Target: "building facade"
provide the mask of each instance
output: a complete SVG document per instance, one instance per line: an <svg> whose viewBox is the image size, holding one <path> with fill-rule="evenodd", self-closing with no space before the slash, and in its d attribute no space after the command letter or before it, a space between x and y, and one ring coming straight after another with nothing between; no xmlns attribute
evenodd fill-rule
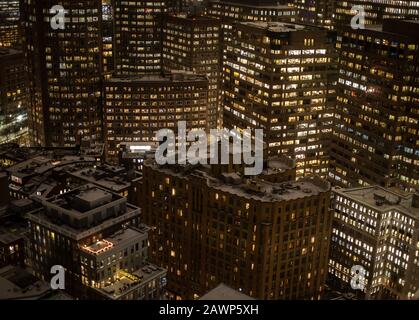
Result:
<svg viewBox="0 0 419 320"><path fill-rule="evenodd" d="M294 4L298 11L298 21L302 23L306 23L331 29L333 28L334 16L336 1L330 0L295 0Z"/></svg>
<svg viewBox="0 0 419 320"><path fill-rule="evenodd" d="M257 22L253 23L249 22L235 25L232 43L227 48L223 79L223 88L224 126L231 129L243 130L247 128L264 129L264 140L269 155L285 154L294 158L297 164L297 177L315 174L327 177L329 137L332 129L333 111L335 98L336 70L332 39L327 30L294 24Z"/></svg>
<svg viewBox="0 0 419 320"><path fill-rule="evenodd" d="M166 11L165 1L141 1L113 0L114 18L114 45L115 43L114 56L115 70L118 75L137 75L142 73L153 74L158 74L161 70L161 31L158 24L157 15Z"/></svg>
<svg viewBox="0 0 419 320"><path fill-rule="evenodd" d="M0 143L16 142L26 144L28 139L28 118L27 111L29 100L27 69L23 52L12 49L0 49Z"/></svg>
<svg viewBox="0 0 419 320"><path fill-rule="evenodd" d="M337 29L350 25L351 19L360 11L351 9L355 6L362 7L364 11L364 25L375 25L382 24L385 19L409 19L418 20L419 14L419 3L416 1L400 0L402 1L392 0L352 0L348 1L336 1L334 7L335 11L334 18L334 24Z"/></svg>
<svg viewBox="0 0 419 320"><path fill-rule="evenodd" d="M160 299L164 292L165 281L164 272L159 272L157 277L149 278L153 290L145 291L139 288L149 284L142 282L141 276L133 274L146 266L147 250L147 238L148 228L139 222L140 214L140 209L127 203L126 198L91 184L89 184L49 199L33 198L40 203L40 208L28 214L32 257L32 266L36 275L44 279L49 279L52 265L62 265L66 271L66 290L82 298L96 297L104 294L110 299ZM153 266L157 271L164 271ZM130 285L126 285L127 280Z"/></svg>
<svg viewBox="0 0 419 320"><path fill-rule="evenodd" d="M419 29L419 23L396 20L389 20L383 26L367 28L363 30L354 30L347 28L340 32L337 39L339 76L337 88L337 100L331 150L331 163L329 175L335 184L346 187L372 184L376 184L384 187L395 186L408 190L413 190L419 186L419 167L418 124L419 120L418 53L419 44L417 36Z"/></svg>
<svg viewBox="0 0 419 320"><path fill-rule="evenodd" d="M20 45L20 38L19 15L19 0L4 0L0 2L0 48L11 48L16 47Z"/></svg>
<svg viewBox="0 0 419 320"><path fill-rule="evenodd" d="M168 290L173 298L191 299L200 297L221 282L256 299L318 299L323 289L326 274L331 215L329 210L330 188L328 183L318 178L302 179L297 182L272 183L262 179L246 179L231 166L159 166L151 158L143 163L142 209L144 221L150 225L150 260L168 271Z"/></svg>
<svg viewBox="0 0 419 320"><path fill-rule="evenodd" d="M335 189L333 193L333 204L334 212L329 263L329 281L331 285L342 290L351 290L351 281L356 276L355 271L351 269L355 266L362 267L365 271L365 279L360 279L361 288L362 295L368 299L413 299L419 287L419 195L415 194L402 195L398 192L377 186L370 186L350 189Z"/></svg>
<svg viewBox="0 0 419 320"><path fill-rule="evenodd" d="M156 132L161 129L177 130L178 121L186 121L187 130L196 129L207 129L208 79L203 75L197 75L191 72L180 71L161 75L146 75L135 77L113 77L105 83L105 108L104 112L105 148L107 159L117 161L121 144L145 142L156 142Z"/></svg>
<svg viewBox="0 0 419 320"><path fill-rule="evenodd" d="M61 2L65 17L63 28L53 29L51 22L54 15L49 12L56 2L49 0L23 0L21 4L21 19L25 44L26 56L28 60L30 97L29 116L29 129L32 145L69 147L79 144L83 141L98 142L101 138L101 106L102 42L102 5L101 0L91 0L80 2L69 0Z"/></svg>

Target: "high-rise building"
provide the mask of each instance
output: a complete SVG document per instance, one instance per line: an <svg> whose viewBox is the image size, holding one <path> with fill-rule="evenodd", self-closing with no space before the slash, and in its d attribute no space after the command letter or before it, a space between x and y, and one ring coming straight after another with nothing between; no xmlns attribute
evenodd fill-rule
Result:
<svg viewBox="0 0 419 320"><path fill-rule="evenodd" d="M330 0L297 0L293 2L298 11L298 18L299 22L321 26L329 29L333 29L334 6L336 5L336 1Z"/></svg>
<svg viewBox="0 0 419 320"><path fill-rule="evenodd" d="M24 144L27 143L28 135L27 112L29 98L27 86L28 83L26 61L22 52L12 49L6 49L0 49L0 143L15 142Z"/></svg>
<svg viewBox="0 0 419 320"><path fill-rule="evenodd" d="M91 0L83 1L63 0L60 4L64 9L65 20L63 25L64 29L56 28L55 21L51 21L55 15L50 13L50 9L58 3L51 0L23 0L21 8L21 18L24 34L26 55L28 59L30 90L31 97L29 111L29 130L33 145L58 146L74 146L84 141L95 142L101 140L101 103L102 43L102 8L101 0Z"/></svg>
<svg viewBox="0 0 419 320"><path fill-rule="evenodd" d="M28 214L31 245L31 254L32 266L36 275L44 279L49 279L51 275L50 271L52 266L61 264L65 269L65 287L68 292L77 293L78 297L105 297L109 299L158 299L163 296L165 284L165 271L155 266L147 264L148 236L148 227L139 223L140 209L127 203L126 198L91 184L87 184L58 196L48 199L33 197L42 207Z"/></svg>
<svg viewBox="0 0 419 320"><path fill-rule="evenodd" d="M145 222L153 228L150 234L150 261L168 270L168 290L173 297L189 299L200 297L221 282L254 298L261 299L318 299L323 289L327 270L328 245L331 222L329 183L317 177L301 179L297 182L272 183L258 178L244 178L242 169L230 165L192 166L173 165L159 166L150 158L143 163L142 212ZM288 175L287 170L279 170L276 175Z"/></svg>
<svg viewBox="0 0 419 320"><path fill-rule="evenodd" d="M103 62L103 72L105 77L110 77L113 70L114 70L113 51L114 29L113 30L114 23L113 12L113 8L110 0L102 0L102 40Z"/></svg>
<svg viewBox="0 0 419 320"><path fill-rule="evenodd" d="M329 279L330 285L340 290L351 290L354 283L365 297L373 299L412 299L419 288L419 194L404 194L377 186L369 186L350 189L335 189L333 193L333 205L334 211L329 262Z"/></svg>
<svg viewBox="0 0 419 320"><path fill-rule="evenodd" d="M227 45L231 40L233 24L243 22L254 22L258 21L273 22L279 21L294 22L296 21L297 13L297 9L288 3L288 1L255 1L251 0L245 1L228 1L210 0L207 5L206 14L207 16L219 19L221 23L221 31L220 38L223 44Z"/></svg>
<svg viewBox="0 0 419 320"><path fill-rule="evenodd" d="M202 16L172 15L166 14L161 17L162 27L163 66L166 71L175 70L179 70L192 71L198 74L202 74L207 76L209 81L208 100L208 118L207 120L209 128L214 128L221 127L220 85L220 70L221 66L220 55L220 41L219 37L220 29L220 22L215 19Z"/></svg>
<svg viewBox="0 0 419 320"><path fill-rule="evenodd" d="M0 3L0 48L5 48L15 47L20 44L19 11L19 0L2 0Z"/></svg>
<svg viewBox="0 0 419 320"><path fill-rule="evenodd" d="M364 11L364 21L365 25L373 25L382 24L385 19L414 19L418 20L419 16L419 4L417 1L401 0L351 0L347 1L335 1L334 4L335 13L334 22L335 27L338 28L349 25L352 18L360 12L357 10L352 10L353 6L362 7Z"/></svg>
<svg viewBox="0 0 419 320"><path fill-rule="evenodd" d="M156 132L161 129L170 129L176 131L179 121L186 121L187 130L196 129L207 129L208 80L205 75L197 75L193 72L181 71L173 72L161 75L149 75L122 77L113 77L105 82L104 127L105 151L108 160L117 161L121 145L129 143L156 142Z"/></svg>
<svg viewBox="0 0 419 320"><path fill-rule="evenodd" d="M354 30L349 27L338 33L337 44L339 55L339 78L337 88L337 101L331 151L330 178L340 186L353 186L376 184L384 187L397 186L409 190L419 187L419 147L418 143L419 101L419 43L417 35L419 31L419 23L411 21L391 20L378 27L368 27L363 30Z"/></svg>
<svg viewBox="0 0 419 320"><path fill-rule="evenodd" d="M158 74L161 70L161 32L158 22L157 15L166 11L165 1L143 1L113 0L112 4L114 12L114 45L115 43L114 56L115 70L118 75L138 75L139 73Z"/></svg>
<svg viewBox="0 0 419 320"><path fill-rule="evenodd" d="M297 177L315 174L327 177L329 137L332 129L333 111L335 98L336 70L333 43L328 31L320 28L284 23L249 22L238 24L234 27L232 43L227 47L226 60L224 65L223 88L224 126L230 129L260 128L264 130L264 141L267 147L268 155L284 154L293 157L297 164Z"/></svg>

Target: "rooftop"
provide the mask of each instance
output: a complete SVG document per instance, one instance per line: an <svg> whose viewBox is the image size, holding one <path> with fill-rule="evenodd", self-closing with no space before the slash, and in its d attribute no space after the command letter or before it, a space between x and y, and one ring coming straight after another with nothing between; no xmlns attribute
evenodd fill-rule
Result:
<svg viewBox="0 0 419 320"><path fill-rule="evenodd" d="M154 83L172 83L176 82L197 81L209 81L206 75L197 74L191 71L176 70L172 70L170 73L158 75L150 75L128 76L114 76L107 80L106 79L106 83L112 84L113 83L118 83L123 82L136 84L135 83L151 84Z"/></svg>
<svg viewBox="0 0 419 320"><path fill-rule="evenodd" d="M244 177L237 173L231 173L223 174L219 179L210 173L211 169L210 165L158 165L152 157L144 162L145 166L150 166L154 169L174 176L183 177L188 177L192 176L199 177L206 181L207 185L215 189L242 197L266 202L285 201L307 197L315 196L319 194L330 190L330 183L316 176L299 179L298 181L291 181L279 183L274 183L260 179L256 177Z"/></svg>
<svg viewBox="0 0 419 320"><path fill-rule="evenodd" d="M34 276L27 270L16 267L10 266L6 266L0 270L0 300L15 300L19 299L28 300L36 300L41 298L50 292L50 285L45 282L40 280Z"/></svg>
<svg viewBox="0 0 419 320"><path fill-rule="evenodd" d="M117 299L135 289L141 286L145 285L154 279L158 277L162 277L166 274L166 270L155 265L148 263L140 269L132 273L128 273L123 271L119 271L119 278L117 281L110 285L100 289L96 289L106 296L111 299Z"/></svg>
<svg viewBox="0 0 419 320"><path fill-rule="evenodd" d="M225 284L221 283L215 288L211 290L200 298L200 300L254 300L253 298L238 291L233 289Z"/></svg>
<svg viewBox="0 0 419 320"><path fill-rule="evenodd" d="M106 164L101 165L93 166L88 167L76 168L68 172L71 176L79 178L95 184L118 193L130 187L131 185L130 181L140 177L140 173L132 170L128 171L123 167L113 166Z"/></svg>
<svg viewBox="0 0 419 320"><path fill-rule="evenodd" d="M285 32L298 31L308 29L308 27L306 26L292 23L280 22L268 22L259 21L255 22L244 22L239 24L243 25L248 26L260 29L267 30L274 32Z"/></svg>
<svg viewBox="0 0 419 320"><path fill-rule="evenodd" d="M132 205L128 204L126 198L91 184L87 184L78 188L57 196L47 199L41 197L33 196L34 201L39 202L43 207L26 215L28 219L52 229L73 239L80 240L92 234L100 231L120 221L125 221L139 215L140 209Z"/></svg>
<svg viewBox="0 0 419 320"><path fill-rule="evenodd" d="M378 186L366 186L368 187L363 187L347 189L335 188L334 192L341 195L368 206L378 211L385 212L391 210L398 210L416 218L419 218L419 194L408 194L392 190Z"/></svg>
<svg viewBox="0 0 419 320"><path fill-rule="evenodd" d="M82 250L90 254L98 256L108 251L113 248L117 248L127 243L131 243L133 241L138 241L139 238L143 238L146 239L147 235L148 228L144 226L141 228L136 228L132 227L125 229L121 230L117 232L111 236L104 239L98 241L90 245L81 247Z"/></svg>

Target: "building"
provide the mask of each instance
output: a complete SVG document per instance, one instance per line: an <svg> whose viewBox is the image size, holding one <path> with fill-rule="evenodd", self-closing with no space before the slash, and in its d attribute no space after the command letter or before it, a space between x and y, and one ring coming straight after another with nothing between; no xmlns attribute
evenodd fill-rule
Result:
<svg viewBox="0 0 419 320"><path fill-rule="evenodd" d="M12 49L3 49L0 49L0 143L17 142L23 144L27 143L28 137L27 110L29 102L27 68L23 52Z"/></svg>
<svg viewBox="0 0 419 320"><path fill-rule="evenodd" d="M30 156L19 159L14 163L5 169L7 173L6 178L7 183L5 189L12 199L25 199L35 196L45 198L49 198L66 192L77 187L90 183L127 198L130 203L138 203L138 187L141 174L132 167L125 167L114 165L110 165L101 161L101 159L93 153L78 150L47 149L40 148ZM3 153L11 158L13 153Z"/></svg>
<svg viewBox="0 0 419 320"><path fill-rule="evenodd" d="M351 270L355 264L365 269L365 281L361 282L364 286L363 294L370 299L412 299L419 288L419 194L405 194L378 186L369 186L349 189L335 189L333 193L334 197L333 204L334 212L329 263L329 282L335 287L345 290L351 290L350 282L355 275Z"/></svg>
<svg viewBox="0 0 419 320"><path fill-rule="evenodd" d="M121 144L131 143L156 142L156 132L160 129L169 129L176 130L179 121L186 121L187 129L207 129L208 106L208 80L206 76L183 71L173 72L167 74L159 75L149 75L122 77L113 77L105 82L104 130L105 136L105 150L108 161L117 161Z"/></svg>
<svg viewBox="0 0 419 320"><path fill-rule="evenodd" d="M102 0L89 0L81 2L66 0L59 2L65 9L64 29L59 28L55 30L51 27L51 17L50 10L57 2L50 0L22 0L21 5L21 19L24 37L26 54L28 59L30 96L29 119L29 132L32 139L31 145L36 145L58 147L71 147L86 141L94 143L101 141L101 105L102 55ZM71 27L66 28L66 24L71 23Z"/></svg>
<svg viewBox="0 0 419 320"><path fill-rule="evenodd" d="M232 43L227 48L224 66L223 87L224 126L231 129L243 130L247 128L264 130L264 142L267 146L267 151L270 156L281 154L293 157L297 165L297 177L317 174L323 177L327 177L329 140L332 127L334 106L336 97L335 86L337 77L333 44L332 38L327 30L314 27L278 22L248 22L235 25Z"/></svg>
<svg viewBox="0 0 419 320"><path fill-rule="evenodd" d="M7 266L0 269L0 300L38 300L45 299L52 294L52 291L49 283L41 280L31 274L30 270L26 270L19 267Z"/></svg>
<svg viewBox="0 0 419 320"><path fill-rule="evenodd" d="M327 271L328 246L331 221L329 184L317 177L301 179L297 182L274 183L257 178L245 178L237 166L207 166L157 165L152 158L143 163L143 178L141 207L144 220L152 229L150 233L150 261L166 269L168 273L167 288L172 298L197 299L221 282L255 299L319 299L322 292Z"/></svg>
<svg viewBox="0 0 419 320"><path fill-rule="evenodd" d="M220 20L221 24L221 28L220 39L222 40L223 50L225 50L225 46L232 40L232 31L234 23L263 21L266 22L275 22L280 21L291 22L295 22L297 17L297 9L291 4L286 1L274 1L270 0L266 1L261 1L247 0L248 1L233 0L227 1L211 0L207 4L206 15Z"/></svg>
<svg viewBox="0 0 419 320"><path fill-rule="evenodd" d="M32 255L32 264L36 275L45 279L50 276L50 268L54 265L62 265L66 271L66 291L73 293L82 298L96 297L104 292L112 299L126 298L135 299L143 298L158 299L163 295L165 282L164 272L160 272L153 277L147 278L150 282L133 273L145 266L147 255L147 238L148 228L139 222L140 214L140 209L128 203L126 198L98 187L91 183L53 198L47 199L34 197L41 207L27 215L29 223ZM133 280L130 286L125 285L125 279ZM117 286L122 284L113 291L108 286ZM134 295L136 289L140 290Z"/></svg>
<svg viewBox="0 0 419 320"><path fill-rule="evenodd" d="M419 41L417 37L419 30L419 23L411 21L391 20L385 22L383 26L368 27L363 30L354 30L347 28L340 32L337 39L339 76L337 88L337 100L331 149L331 162L329 175L336 185L350 187L376 184L384 187L395 186L412 191L419 186L419 147L417 143L419 133L418 129L419 115L419 79L418 56Z"/></svg>
<svg viewBox="0 0 419 320"><path fill-rule="evenodd" d="M0 2L0 48L11 48L16 47L20 45L19 15L19 0L4 0Z"/></svg>
<svg viewBox="0 0 419 320"><path fill-rule="evenodd" d="M114 69L114 55L113 51L114 47L113 40L114 42L114 25L113 8L110 0L102 0L102 41L103 63L103 72L105 77L110 77Z"/></svg>
<svg viewBox="0 0 419 320"><path fill-rule="evenodd" d="M334 28L333 27L335 9L336 1L330 0L296 0L294 3L298 11L298 18L299 22L320 26L330 29Z"/></svg>
<svg viewBox="0 0 419 320"><path fill-rule="evenodd" d="M363 7L365 13L364 16L364 24L369 26L374 25L382 24L385 19L414 19L418 20L419 14L419 4L415 1L408 1L404 0L400 1L394 0L352 0L348 1L336 1L334 5L335 12L334 15L334 24L337 29L350 25L351 19L359 12L351 9L355 6L359 6Z"/></svg>
<svg viewBox="0 0 419 320"><path fill-rule="evenodd" d="M244 294L225 285L225 284L221 283L216 287L208 292L199 299L200 300L254 300L254 299Z"/></svg>
<svg viewBox="0 0 419 320"><path fill-rule="evenodd" d="M166 11L165 1L142 1L113 0L114 18L114 35L115 39L114 60L116 74L124 76L128 75L151 74L158 74L161 70L161 33L156 16Z"/></svg>
<svg viewBox="0 0 419 320"><path fill-rule="evenodd" d="M219 37L220 31L220 24L219 20L202 16L181 14L173 15L166 14L161 16L162 30L163 66L166 71L177 70L192 71L198 74L206 75L209 81L208 100L208 109L209 113L207 121L209 128L221 128L221 116L222 112L220 103L221 67L221 61L220 54L221 46Z"/></svg>

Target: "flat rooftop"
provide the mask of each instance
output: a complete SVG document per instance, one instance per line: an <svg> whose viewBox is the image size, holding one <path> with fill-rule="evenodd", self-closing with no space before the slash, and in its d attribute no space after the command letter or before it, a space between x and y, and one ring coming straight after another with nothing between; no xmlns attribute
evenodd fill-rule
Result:
<svg viewBox="0 0 419 320"><path fill-rule="evenodd" d="M334 192L357 202L368 206L378 211L385 212L391 210L399 210L415 218L419 218L419 194L408 194L394 191L380 186L369 186L363 187L346 189L336 188Z"/></svg>
<svg viewBox="0 0 419 320"><path fill-rule="evenodd" d="M85 167L77 169L77 168L68 172L71 176L79 178L86 181L116 192L120 192L130 187L131 185L131 181L141 176L140 173L132 170L128 171L123 167L113 166L105 164L103 165Z"/></svg>
<svg viewBox="0 0 419 320"><path fill-rule="evenodd" d="M119 278L117 281L110 285L100 289L96 289L106 296L111 299L117 299L126 294L134 290L139 287L144 286L149 282L157 277L165 276L166 270L155 265L148 263L140 269L135 271L136 272L129 273L121 271L119 273Z"/></svg>
<svg viewBox="0 0 419 320"><path fill-rule="evenodd" d="M233 289L225 284L221 283L215 288L211 290L200 298L199 300L255 300L255 299L249 296L238 291Z"/></svg>
<svg viewBox="0 0 419 320"><path fill-rule="evenodd" d="M260 29L267 30L274 32L288 32L304 30L309 28L309 27L302 25L292 23L282 22L268 22L259 21L255 22L243 22L239 24L243 25L248 26Z"/></svg>
<svg viewBox="0 0 419 320"><path fill-rule="evenodd" d="M319 195L319 194L330 190L330 183L316 176L299 179L298 181L291 181L279 183L274 183L260 179L256 177L243 177L236 173L223 174L220 178L216 177L210 173L211 169L209 165L198 165L194 166L188 165L158 165L153 158L145 160L144 166L150 166L156 170L173 176L184 177L193 176L200 177L206 182L208 186L218 190L246 198L267 202L286 201Z"/></svg>
<svg viewBox="0 0 419 320"><path fill-rule="evenodd" d="M49 284L35 277L28 271L19 267L7 266L0 269L0 300L37 300L49 293L51 289Z"/></svg>

